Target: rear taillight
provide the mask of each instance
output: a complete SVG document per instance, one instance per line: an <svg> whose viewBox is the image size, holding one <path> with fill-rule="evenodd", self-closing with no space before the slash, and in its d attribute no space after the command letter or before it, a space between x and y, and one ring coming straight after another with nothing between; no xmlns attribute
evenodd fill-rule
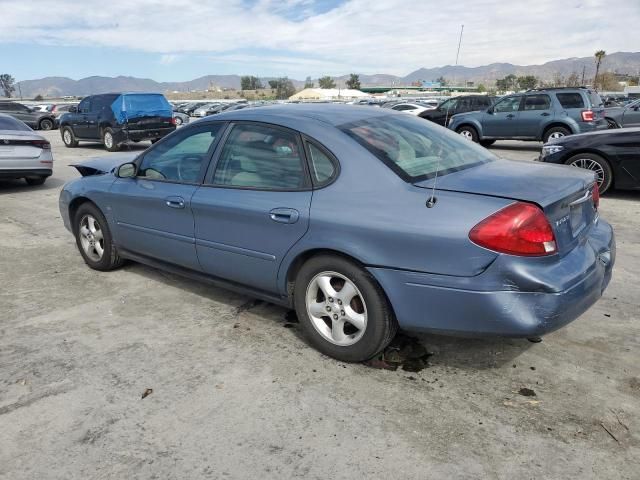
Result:
<svg viewBox="0 0 640 480"><path fill-rule="evenodd" d="M177 122L175 117L172 117L171 122L171 124L176 125L177 125Z"/></svg>
<svg viewBox="0 0 640 480"><path fill-rule="evenodd" d="M599 209L599 204L600 198L599 187L597 183L595 183L592 189L592 197L594 205L595 210Z"/></svg>
<svg viewBox="0 0 640 480"><path fill-rule="evenodd" d="M533 204L522 202L517 202L506 207L488 217L476 225L469 233L469 238L478 245L497 252L523 256L543 256L557 253L557 247L553 231L546 217L541 209Z"/></svg>
<svg viewBox="0 0 640 480"><path fill-rule="evenodd" d="M49 142L45 140L34 140L30 142L29 143L29 144L35 146L44 150L50 150L51 146Z"/></svg>
<svg viewBox="0 0 640 480"><path fill-rule="evenodd" d="M586 110L581 112L582 118L583 121L588 122L594 121L594 112L591 110Z"/></svg>

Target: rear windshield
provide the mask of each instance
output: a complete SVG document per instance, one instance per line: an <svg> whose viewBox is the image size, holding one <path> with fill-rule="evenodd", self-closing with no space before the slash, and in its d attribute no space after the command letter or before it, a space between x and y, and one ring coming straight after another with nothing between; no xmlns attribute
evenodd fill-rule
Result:
<svg viewBox="0 0 640 480"><path fill-rule="evenodd" d="M32 129L22 122L15 119L11 117L0 116L0 130L7 130L28 131Z"/></svg>
<svg viewBox="0 0 640 480"><path fill-rule="evenodd" d="M452 132L413 116L399 114L374 117L342 125L338 128L355 140L388 166L405 181L413 182L435 177L436 171L441 175L468 168L493 160L497 158L487 150L471 142Z"/></svg>
<svg viewBox="0 0 640 480"><path fill-rule="evenodd" d="M597 92L593 91L589 91L589 98L591 103L591 107L601 107L604 105L602 100L600 96Z"/></svg>

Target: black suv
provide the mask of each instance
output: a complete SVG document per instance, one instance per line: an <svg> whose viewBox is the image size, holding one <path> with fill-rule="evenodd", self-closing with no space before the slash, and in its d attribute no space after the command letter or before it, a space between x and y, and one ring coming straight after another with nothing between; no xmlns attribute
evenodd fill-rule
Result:
<svg viewBox="0 0 640 480"><path fill-rule="evenodd" d="M147 140L156 141L174 131L176 129L171 106L163 95L152 93L112 93L89 96L83 99L77 107L70 108L69 112L60 117L60 129L62 140L67 147L76 147L80 140L101 142L108 151L118 151L121 145L129 141L137 142Z"/></svg>
<svg viewBox="0 0 640 480"><path fill-rule="evenodd" d="M419 114L420 117L431 121L445 127L448 120L452 115L485 109L490 107L494 102L496 98L485 95L465 95L448 99L439 105L436 109L426 110Z"/></svg>
<svg viewBox="0 0 640 480"><path fill-rule="evenodd" d="M54 128L59 124L53 113L36 111L25 105L11 101L0 101L0 113L7 114L23 122L33 129L46 130L50 130Z"/></svg>

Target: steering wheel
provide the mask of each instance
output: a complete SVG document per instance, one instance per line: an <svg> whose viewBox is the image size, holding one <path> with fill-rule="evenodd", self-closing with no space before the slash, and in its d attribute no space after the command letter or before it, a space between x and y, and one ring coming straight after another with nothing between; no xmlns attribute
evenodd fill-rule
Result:
<svg viewBox="0 0 640 480"><path fill-rule="evenodd" d="M178 179L185 181L195 181L197 178L200 172L202 161L202 156L198 155L190 155L184 157L178 162L177 169Z"/></svg>

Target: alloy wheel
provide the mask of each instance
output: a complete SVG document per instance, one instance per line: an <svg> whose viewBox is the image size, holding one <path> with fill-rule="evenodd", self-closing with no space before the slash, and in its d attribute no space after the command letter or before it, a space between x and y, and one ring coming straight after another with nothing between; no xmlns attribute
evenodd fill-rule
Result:
<svg viewBox="0 0 640 480"><path fill-rule="evenodd" d="M71 134L69 131L70 130L65 130L63 134L63 140L66 145L70 145L72 143L72 139Z"/></svg>
<svg viewBox="0 0 640 480"><path fill-rule="evenodd" d="M107 149L111 149L113 146L113 138L111 133L110 132L106 132L104 135L104 142L105 146Z"/></svg>
<svg viewBox="0 0 640 480"><path fill-rule="evenodd" d="M605 180L605 172L603 167L597 162L592 159L588 158L578 158L569 164L574 167L586 169L594 172L596 176L596 181L599 188Z"/></svg>
<svg viewBox="0 0 640 480"><path fill-rule="evenodd" d="M557 131L552 133L551 133L548 138L551 139L559 139L564 137L565 135L564 133Z"/></svg>
<svg viewBox="0 0 640 480"><path fill-rule="evenodd" d="M361 293L354 283L345 276L339 273L331 271L326 271L318 274L310 281L306 291L305 303L308 315L314 328L325 340L339 346L346 346L353 345L361 339L365 332L367 324L367 311L365 302Z"/></svg>
<svg viewBox="0 0 640 480"><path fill-rule="evenodd" d="M92 261L97 262L101 260L104 253L104 238L102 230L97 220L92 215L88 214L82 217L79 230L81 246L84 252Z"/></svg>
<svg viewBox="0 0 640 480"><path fill-rule="evenodd" d="M468 130L463 130L458 133L466 139L472 141L473 139L472 133Z"/></svg>

